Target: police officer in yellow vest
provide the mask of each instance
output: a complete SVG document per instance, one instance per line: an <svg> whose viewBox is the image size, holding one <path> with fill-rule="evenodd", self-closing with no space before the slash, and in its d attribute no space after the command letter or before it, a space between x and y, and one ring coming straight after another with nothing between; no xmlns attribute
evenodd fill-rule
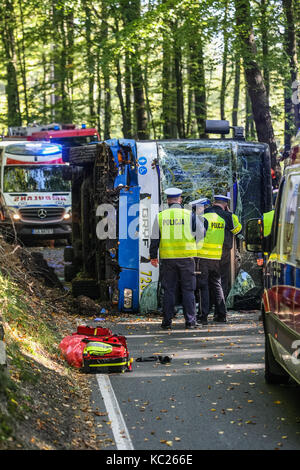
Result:
<svg viewBox="0 0 300 470"><path fill-rule="evenodd" d="M241 232L242 226L236 214L232 213L229 209L230 198L226 196L220 195L216 195L214 198L214 206L220 215L226 217L227 223L225 229L225 235L222 253L222 256L220 262L220 268L222 287L225 299L229 292L230 269L231 259L231 251L233 247L233 238ZM223 214L225 210L226 214Z"/></svg>
<svg viewBox="0 0 300 470"><path fill-rule="evenodd" d="M229 199L225 196L217 195L213 205L205 210L204 215L208 223L206 234L203 242L198 243L197 256L197 271L202 278L201 297L201 310L198 315L198 319L203 325L207 325L207 319L209 312L209 290L211 289L214 295L215 310L214 319L217 322L226 322L226 316L227 314L224 295L221 282L221 274L220 261L222 257L226 230L234 230L233 220L229 213L224 210L223 205Z"/></svg>
<svg viewBox="0 0 300 470"><path fill-rule="evenodd" d="M207 277L207 272L205 264L205 260L201 266L200 258L195 258L196 278L196 284L195 297L196 305L198 302L198 312L196 315L197 323L201 321L202 306L204 303L204 309L209 307L205 307L206 303L209 302L209 297ZM208 223L207 219L203 217L205 209L209 207L211 203L209 199L204 197L190 202L188 204L192 207L192 211L195 212L196 216L202 220L206 232L208 227ZM198 248L200 248L199 244L202 242L198 240Z"/></svg>
<svg viewBox="0 0 300 470"><path fill-rule="evenodd" d="M150 247L150 261L153 266L158 266L158 250L159 250L161 282L164 290L163 307L163 319L161 327L164 329L171 329L172 319L173 319L176 299L176 292L180 283L182 298L182 302L185 319L185 328L193 328L197 327L196 321L195 302L194 292L196 287L195 267L195 263L194 259L197 254L196 242L195 235L201 233L204 237L203 227L198 224L196 228L195 218L193 222L192 212L182 207L182 191L177 188L170 188L164 192L167 196L168 208L159 213L155 221L153 228ZM198 235L198 239L202 236Z"/></svg>
<svg viewBox="0 0 300 470"><path fill-rule="evenodd" d="M221 284L225 300L227 296L229 289L230 268L231 258L231 250L233 246L233 236L239 234L242 228L237 216L229 210L229 205L230 199L228 196L222 195L215 195L213 205L205 211L207 213L212 212L216 212L219 216L225 220L225 225L224 240L222 250L222 254L219 265L219 271L221 278ZM215 304L214 321L222 321L223 317L223 313L220 314L215 300L216 294L216 290L212 284L211 289L212 297L210 300L211 304Z"/></svg>

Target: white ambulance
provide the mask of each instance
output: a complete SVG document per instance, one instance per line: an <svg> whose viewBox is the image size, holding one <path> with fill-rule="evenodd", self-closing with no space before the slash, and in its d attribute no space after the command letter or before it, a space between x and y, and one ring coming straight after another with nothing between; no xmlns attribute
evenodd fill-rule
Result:
<svg viewBox="0 0 300 470"><path fill-rule="evenodd" d="M60 145L41 142L32 142L16 140L2 140L0 144L0 161L1 165L0 184L0 229L9 240L12 236L24 240L40 238L47 239L56 239L60 238L71 239L71 185L67 175L69 168L62 160L62 150Z"/></svg>

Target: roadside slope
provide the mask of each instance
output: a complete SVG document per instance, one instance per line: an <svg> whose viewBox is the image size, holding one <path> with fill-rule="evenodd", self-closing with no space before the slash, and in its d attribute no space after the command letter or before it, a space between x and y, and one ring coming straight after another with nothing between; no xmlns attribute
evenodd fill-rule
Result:
<svg viewBox="0 0 300 470"><path fill-rule="evenodd" d="M8 363L7 370L0 370L0 450L11 449L47 449L51 450L70 449L99 449L105 446L105 435L100 442L94 431L94 413L89 408L90 396L89 377L68 366L60 356L58 345L63 337L75 331L79 318L72 306L72 299L55 281L50 271L36 264L36 261L26 249L18 245L6 244L2 238L0 244L0 321L3 325L5 333L5 340Z"/></svg>

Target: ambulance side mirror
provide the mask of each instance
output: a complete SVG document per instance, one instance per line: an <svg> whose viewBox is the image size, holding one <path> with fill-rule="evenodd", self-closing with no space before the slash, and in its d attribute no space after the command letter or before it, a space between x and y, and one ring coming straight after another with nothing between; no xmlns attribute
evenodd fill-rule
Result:
<svg viewBox="0 0 300 470"><path fill-rule="evenodd" d="M262 219L249 219L246 224L246 233L245 238L246 246L246 250L250 252L262 252L263 250L262 244L263 240L262 231Z"/></svg>

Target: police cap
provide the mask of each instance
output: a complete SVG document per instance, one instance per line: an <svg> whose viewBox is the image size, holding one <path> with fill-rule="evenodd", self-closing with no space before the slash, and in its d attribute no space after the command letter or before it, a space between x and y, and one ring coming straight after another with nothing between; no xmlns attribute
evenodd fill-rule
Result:
<svg viewBox="0 0 300 470"><path fill-rule="evenodd" d="M224 195L215 195L214 198L214 200L219 200L223 202L229 203L231 199L229 199L231 198Z"/></svg>
<svg viewBox="0 0 300 470"><path fill-rule="evenodd" d="M169 188L164 191L164 192L168 198L176 198L182 195L182 190L177 188Z"/></svg>
<svg viewBox="0 0 300 470"><path fill-rule="evenodd" d="M211 201L207 198L202 198L189 202L190 207L191 206L204 205L210 205L211 203Z"/></svg>

